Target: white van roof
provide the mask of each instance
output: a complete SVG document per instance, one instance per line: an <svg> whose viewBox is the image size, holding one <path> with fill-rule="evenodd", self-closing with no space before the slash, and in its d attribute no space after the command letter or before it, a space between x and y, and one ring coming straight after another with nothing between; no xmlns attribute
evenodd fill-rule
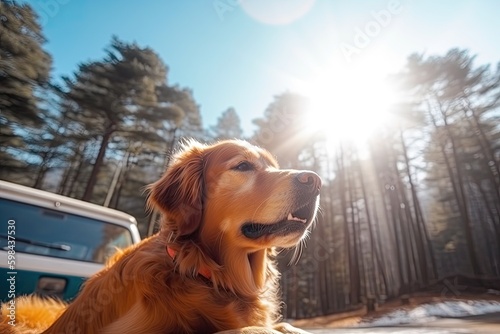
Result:
<svg viewBox="0 0 500 334"><path fill-rule="evenodd" d="M124 224L126 222L137 225L136 219L132 216L123 212L83 201L41 190L28 187L13 183L0 180L0 198L4 198L20 202L32 204L51 209L78 215L86 216L98 219L106 219L111 222Z"/></svg>

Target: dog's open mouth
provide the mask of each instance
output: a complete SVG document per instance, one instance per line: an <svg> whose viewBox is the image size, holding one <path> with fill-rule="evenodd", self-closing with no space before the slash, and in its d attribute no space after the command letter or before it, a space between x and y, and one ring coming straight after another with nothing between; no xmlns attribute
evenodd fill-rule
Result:
<svg viewBox="0 0 500 334"><path fill-rule="evenodd" d="M244 224L241 229L243 235L250 239L256 239L266 235L287 235L293 233L302 233L306 230L314 216L316 208L316 201L313 201L293 212L288 213L286 218L276 223L270 224L266 224L250 222Z"/></svg>

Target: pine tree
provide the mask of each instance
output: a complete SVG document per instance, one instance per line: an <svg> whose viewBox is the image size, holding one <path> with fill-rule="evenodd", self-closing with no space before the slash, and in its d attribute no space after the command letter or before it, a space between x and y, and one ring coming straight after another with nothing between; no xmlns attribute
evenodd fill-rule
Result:
<svg viewBox="0 0 500 334"><path fill-rule="evenodd" d="M243 131L240 124L240 119L234 108L229 108L223 112L221 116L218 118L216 126L212 126L210 130L212 135L215 140L230 139L241 139L243 136Z"/></svg>
<svg viewBox="0 0 500 334"><path fill-rule="evenodd" d="M447 222L450 231L456 231L456 245L465 247L472 273L483 276L489 265L481 261L483 252L495 252L491 250L485 250L483 245L491 245L498 251L500 242L498 214L500 207L498 156L494 149L498 146L497 128L494 113L499 108L500 90L500 81L499 72L491 72L488 66L475 67L473 57L465 50L453 49L443 56L433 56L426 59L420 55L413 55L409 57L407 65L401 76L409 95L413 96L430 124L430 139L425 157L431 167L428 180L433 188L439 189L435 194L438 200L433 204L443 206L432 211L437 215L433 218L442 223ZM496 232L496 238L492 240L483 232L493 228ZM482 214L484 219L478 219ZM458 258L463 258L457 253Z"/></svg>
<svg viewBox="0 0 500 334"><path fill-rule="evenodd" d="M107 57L104 61L87 63L81 65L73 80L65 78L68 89L66 96L67 100L72 101L76 106L74 119L84 124L86 129L94 135L100 137L99 150L83 198L85 200L91 200L93 190L109 144L113 135L144 118L148 119L148 107L154 108L157 102L156 87L165 84L166 76L166 67L153 50L147 48L143 49L134 44L127 44L113 38Z"/></svg>
<svg viewBox="0 0 500 334"><path fill-rule="evenodd" d="M46 41L43 35L35 13L28 4L19 4L14 1L0 1L0 148L1 172L5 173L26 166L15 157L24 149L25 143L20 133L24 131L30 131L26 128L40 126L43 122L38 105L39 99L36 93L37 89L44 86L48 82L51 63L51 58L48 53L43 50L42 46Z"/></svg>

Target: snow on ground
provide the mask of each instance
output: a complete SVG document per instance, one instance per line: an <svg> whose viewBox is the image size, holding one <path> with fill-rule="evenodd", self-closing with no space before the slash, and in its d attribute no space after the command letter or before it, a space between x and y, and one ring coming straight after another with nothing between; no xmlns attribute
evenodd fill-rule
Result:
<svg viewBox="0 0 500 334"><path fill-rule="evenodd" d="M404 309L396 310L377 318L364 320L358 324L361 327L376 326L394 326L402 324L421 323L426 323L440 317L452 318L500 312L500 302L494 301L461 300L459 301L448 301L437 303L422 304L411 309Z"/></svg>

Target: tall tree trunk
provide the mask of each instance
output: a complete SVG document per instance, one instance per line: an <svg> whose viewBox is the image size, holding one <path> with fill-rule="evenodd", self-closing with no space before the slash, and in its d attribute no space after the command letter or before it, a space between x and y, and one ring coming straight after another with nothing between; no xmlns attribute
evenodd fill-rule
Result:
<svg viewBox="0 0 500 334"><path fill-rule="evenodd" d="M413 176L410 167L410 160L402 129L399 129L400 140L403 152L402 151L405 162L405 167L412 198L413 210L415 217L418 250L420 255L421 261L420 265L424 279L424 283L426 286L429 282L427 254L426 249L429 251L430 255L431 269L433 273L433 277L437 278L436 266L433 249L429 238L426 225L420 207L420 203L418 199L416 188L413 180Z"/></svg>
<svg viewBox="0 0 500 334"><path fill-rule="evenodd" d="M448 117L439 99L436 96L436 101L437 101L444 125L444 129L450 142L451 146L452 156L455 167L455 174L457 179L456 186L456 191L457 199L461 209L462 217L464 224L464 229L468 251L472 268L475 275L481 275L482 273L479 263L479 258L477 254L475 244L472 223L470 219L469 208L467 201L467 197L465 193L464 184L466 181L463 176L461 170L460 159L458 158L457 147L454 134L451 131L450 124L448 124ZM443 143L440 143L442 148L443 154L447 155ZM451 172L450 176L451 178L454 174L450 164L449 169ZM434 116L432 116L433 123L436 128L437 125Z"/></svg>
<svg viewBox="0 0 500 334"><path fill-rule="evenodd" d="M61 140L61 136L62 136L60 132L64 130L67 124L67 119L64 113L61 120L60 118L59 120L57 129L54 133L54 137L50 141L48 146L46 150L42 156L42 161L34 183L33 187L37 189L41 189L44 179L49 168L48 166L50 162L54 157L54 151Z"/></svg>
<svg viewBox="0 0 500 334"><path fill-rule="evenodd" d="M466 109L464 109L464 113L466 118L471 124L473 128L479 135L478 139L483 153L488 159L489 167L490 174L495 185L496 189L497 199L500 199L500 167L497 160L495 152L491 145L492 143L488 138L487 134L483 131L479 117L475 109L471 105L470 101L467 99L465 99L466 103ZM467 111L470 111L472 116L472 121L467 115Z"/></svg>
<svg viewBox="0 0 500 334"><path fill-rule="evenodd" d="M85 151L87 146L85 145L83 149L83 151L79 152L77 163L77 166L68 188L66 191L66 195L68 196L75 197L75 185L78 183L83 170L84 170L85 160Z"/></svg>
<svg viewBox="0 0 500 334"><path fill-rule="evenodd" d="M493 194L489 193L493 196L492 202L497 213L497 215L492 217L496 231L500 230L500 170L494 149L492 147L492 141L488 139L488 137L481 126L481 123L475 109L471 107L469 99L464 99L466 103L466 107L464 109L464 116L467 120L472 130L478 133L479 135L477 139L482 153L486 159L486 163L483 167L483 170L487 171L488 178L493 186ZM497 242L500 243L500 234L497 232ZM485 201L489 203L490 199L485 195ZM468 117L467 110L471 113L472 117Z"/></svg>
<svg viewBox="0 0 500 334"><path fill-rule="evenodd" d="M80 163L83 152L85 149L85 145L84 143L80 143L74 152L69 162L69 165L58 187L58 194L66 195L68 192L67 193L68 182L70 181L71 177L72 174L76 174L78 168Z"/></svg>
<svg viewBox="0 0 500 334"><path fill-rule="evenodd" d="M372 266L374 273L376 273L377 263L383 280L384 288L388 287L387 286L387 279L384 267L381 260L380 255L377 249L373 230L371 213L367 193L363 172L359 158L357 158L358 164L358 169L360 184L362 192L363 199L365 204L366 215L371 249L371 258ZM374 290L375 295L379 295L378 286L376 283L377 279L374 279L375 283L374 285L375 291Z"/></svg>
<svg viewBox="0 0 500 334"><path fill-rule="evenodd" d="M384 248L389 248L390 253L394 256L397 262L396 265L389 265L390 270L389 272L393 280L397 282L398 288L390 289L396 294L408 293L408 288L405 276L403 261L404 256L399 234L397 229L398 223L398 215L394 210L393 199L393 194L396 189L389 155L389 148L384 143L380 143L381 145L377 147L371 144L371 153L374 158L378 188L380 189L384 220L387 222L389 235L392 239L390 243L386 243Z"/></svg>
<svg viewBox="0 0 500 334"><path fill-rule="evenodd" d="M135 154L131 153L129 153L126 160L124 167L120 175L114 196L112 201L113 205L110 207L117 209L119 205L119 203L124 185L126 182L128 178L129 173L132 167L131 166L131 159L135 157Z"/></svg>
<svg viewBox="0 0 500 334"><path fill-rule="evenodd" d="M82 200L86 201L90 201L92 197L94 188L97 181L98 174L103 163L104 158L107 148L109 142L112 135L115 131L115 123L110 123L107 127L102 138L99 151L92 170L91 175L88 181Z"/></svg>
<svg viewBox="0 0 500 334"><path fill-rule="evenodd" d="M350 296L349 304L351 305L359 303L360 297L359 274L359 268L357 264L357 259L356 246L351 240L351 233L349 227L349 221L346 195L347 197L346 177L346 170L344 160L344 149L341 143L339 146L339 151L337 159L337 166L339 182L339 190L341 201L344 229L344 245L347 262L347 266L349 273L349 278L348 280Z"/></svg>
<svg viewBox="0 0 500 334"><path fill-rule="evenodd" d="M356 283L359 295L359 297L356 303L361 302L361 297L366 297L366 285L363 281L365 280L364 263L361 238L361 234L359 214L359 210L356 204L357 197L356 196L356 189L353 180L353 173L354 171L352 167L353 163L352 154L352 146L349 149L349 169L347 169L346 177L347 183L347 191L349 198L349 205L352 230L352 235L353 265L355 266L356 274Z"/></svg>
<svg viewBox="0 0 500 334"><path fill-rule="evenodd" d="M373 213L373 220L374 226L373 226L376 236L374 239L376 243L374 247L378 248L378 259L379 263L378 263L383 281L383 289L381 289L381 293L388 295L395 291L391 289L389 281L390 278L394 279L391 274L392 272L390 269L388 272L387 268L384 250L382 246L382 240L380 232L379 216L378 214L377 205L376 202L373 206L374 215ZM384 195L382 195L382 202L385 207L385 202ZM384 221L388 222L388 218ZM391 275L391 277L387 276Z"/></svg>
<svg viewBox="0 0 500 334"><path fill-rule="evenodd" d="M39 167L35 180L35 181L32 187L36 189L41 189L42 187L43 181L48 170L48 169L47 165L43 164ZM46 153L45 153L44 156L48 154Z"/></svg>
<svg viewBox="0 0 500 334"><path fill-rule="evenodd" d="M490 203L487 192L485 191L481 185L481 180L475 180L475 184L482 197L482 204L483 202L487 213L487 217L491 220L491 224L496 236L496 242L498 250L498 254L500 254L500 228L498 222L500 216L500 212L496 210L496 206L492 207ZM485 222L489 219L485 218Z"/></svg>

